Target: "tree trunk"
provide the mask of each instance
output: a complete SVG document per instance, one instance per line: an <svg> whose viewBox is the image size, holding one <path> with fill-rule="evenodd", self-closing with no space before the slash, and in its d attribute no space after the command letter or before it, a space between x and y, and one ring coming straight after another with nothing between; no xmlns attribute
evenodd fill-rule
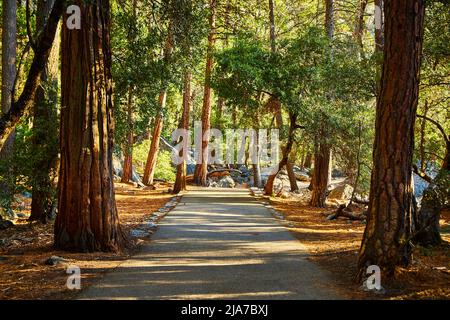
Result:
<svg viewBox="0 0 450 320"><path fill-rule="evenodd" d="M273 174L269 176L264 189L264 193L267 195L273 195L273 187L275 179L278 173L283 167L287 165L289 155L292 149L294 141L294 136L297 125L296 126L297 115L290 113L290 124L287 143L283 151L283 156L281 160L278 165L278 170Z"/></svg>
<svg viewBox="0 0 450 320"><path fill-rule="evenodd" d="M134 130L133 107L133 86L129 84L128 90L127 113L127 135L126 142L124 146L124 160L121 181L123 183L128 183L132 179L133 169L133 158ZM131 9L133 18L135 21L137 17L137 0L132 0L132 5ZM129 35L127 36L129 44L131 44L135 37L134 32L132 32L133 25L130 25Z"/></svg>
<svg viewBox="0 0 450 320"><path fill-rule="evenodd" d="M422 118L421 124L420 127L420 142L419 146L420 162L420 170L425 173L427 167L425 161L425 139L426 119ZM428 100L425 101L423 116L424 115L426 118L429 109L428 104Z"/></svg>
<svg viewBox="0 0 450 320"><path fill-rule="evenodd" d="M269 0L269 12L270 32L270 39L271 51L274 52L276 51L276 38L275 27L274 8L274 4L273 0Z"/></svg>
<svg viewBox="0 0 450 320"><path fill-rule="evenodd" d="M311 198L310 205L316 207L325 207L325 202L328 189L328 179L330 159L330 148L327 143L321 141L321 138L316 139L319 141L315 146L314 162L314 166L312 178L311 183L311 189L312 193Z"/></svg>
<svg viewBox="0 0 450 320"><path fill-rule="evenodd" d="M378 52L383 52L384 42L384 0L375 0L375 5L376 9L375 14L375 51Z"/></svg>
<svg viewBox="0 0 450 320"><path fill-rule="evenodd" d="M327 34L328 39L330 39L330 40L334 38L334 0L325 0L325 26Z"/></svg>
<svg viewBox="0 0 450 320"><path fill-rule="evenodd" d="M144 173L143 182L145 185L149 185L153 184L154 175L156 167L157 159L159 150L159 146L163 123L163 119L164 111L166 106L167 92L167 83L163 79L162 88L160 92L158 101L160 109L155 121L151 144ZM169 20L167 39L163 52L163 58L166 64L168 64L170 60L173 50L174 39L173 28L173 20Z"/></svg>
<svg viewBox="0 0 450 320"><path fill-rule="evenodd" d="M331 183L332 179L333 160L333 153L331 149L330 148L329 154L329 158L328 175L328 186Z"/></svg>
<svg viewBox="0 0 450 320"><path fill-rule="evenodd" d="M13 95L13 88L16 75L17 33L17 18L16 14L17 8L17 0L3 0L3 4L2 9L3 13L2 34L2 75L1 102L2 106L1 110L3 114L7 113L10 109L14 98Z"/></svg>
<svg viewBox="0 0 450 320"><path fill-rule="evenodd" d="M312 164L312 154L308 152L305 158L305 160L303 166L304 168L309 169L311 168Z"/></svg>
<svg viewBox="0 0 450 320"><path fill-rule="evenodd" d="M34 104L33 135L32 141L34 150L38 156L34 167L39 169L33 172L32 181L32 197L30 221L40 221L45 224L50 214L54 207L55 197L55 192L52 180L52 175L55 175L55 169L58 156L58 123L57 114L58 92L58 77L60 45L60 37L56 37L47 65L41 76L41 83L37 90ZM44 27L46 18L51 10L55 0L46 1L39 0L37 8L37 16L36 27L38 31Z"/></svg>
<svg viewBox="0 0 450 320"><path fill-rule="evenodd" d="M182 119L179 127L182 129L188 130L189 128L190 98L191 92L191 83L192 75L190 71L186 71L184 77L183 105L183 110ZM184 162L178 165L177 166L177 171L176 178L174 186L173 193L176 194L186 189L186 161L182 161ZM184 148L183 153L187 151L188 144L185 144ZM184 154L179 155L184 157Z"/></svg>
<svg viewBox="0 0 450 320"><path fill-rule="evenodd" d="M210 32L208 38L208 43L207 56L205 76L204 92L202 114L202 135L203 133L202 142L202 161L199 167L198 174L196 178L197 183L202 186L207 186L207 180L208 152L209 135L205 134L210 128L211 102L211 77L213 66L213 54L215 43L216 21L216 0L210 0L210 11L209 22Z"/></svg>
<svg viewBox="0 0 450 320"><path fill-rule="evenodd" d="M328 134L326 130L326 117L321 114L321 120L320 133L315 137L314 156L314 169L312 179L309 187L312 192L312 195L310 203L311 206L320 207L325 207L325 200L328 189L328 185L330 181L330 171L331 149L327 141ZM334 0L325 0L325 30L330 41L333 40L334 34ZM332 52L329 53L332 57Z"/></svg>
<svg viewBox="0 0 450 320"><path fill-rule="evenodd" d="M289 161L287 161L286 168L288 175L290 183L291 192L294 192L299 190L297 183L297 181L293 168L293 163Z"/></svg>
<svg viewBox="0 0 450 320"><path fill-rule="evenodd" d="M16 13L17 9L17 0L3 0L3 4L2 9L3 13L2 22L2 63L1 112L3 116L10 111L14 96L14 92L13 92L16 73L17 29L17 17ZM3 178L0 184L0 192L3 198L4 197L12 200L13 190L13 183L12 178L13 174L11 169L7 168L3 174ZM5 160L12 156L15 134L13 130L5 143L0 149L0 159Z"/></svg>
<svg viewBox="0 0 450 320"><path fill-rule="evenodd" d="M133 90L131 85L128 90L127 113L127 141L125 145L124 156L124 161L121 180L122 183L128 183L132 178L133 167L132 164L132 159L134 139L134 131L133 126L134 128L133 113Z"/></svg>
<svg viewBox="0 0 450 320"><path fill-rule="evenodd" d="M442 240L440 234L440 226L439 222L440 218L440 213L445 205L447 200L450 196L448 189L450 182L450 172L447 168L443 168L440 172L425 190L422 197L421 206L417 216L417 232L414 237L415 242L423 246L435 246L441 244Z"/></svg>
<svg viewBox="0 0 450 320"><path fill-rule="evenodd" d="M162 130L163 122L163 116L159 113L156 119L151 143L144 172L143 183L146 185L153 185L154 174L156 166L157 159L161 134ZM165 105L166 95L166 90L160 93L159 101L161 106Z"/></svg>
<svg viewBox="0 0 450 320"><path fill-rule="evenodd" d="M354 33L353 35L359 46L361 51L361 56L364 52L363 40L364 26L364 17L366 9L368 2L368 0L360 0L360 5L359 10L357 14Z"/></svg>
<svg viewBox="0 0 450 320"><path fill-rule="evenodd" d="M59 178L59 191L58 212L55 224L55 248L63 250L88 252L99 251L120 251L124 239L120 228L118 213L116 208L112 166L113 138L113 110L110 39L110 6L108 0L97 0L86 4L81 0L75 0L74 4L80 6L83 18L80 31L62 27L62 82L61 91L62 99L60 135L61 159ZM63 25L66 25L68 16L64 14Z"/></svg>
<svg viewBox="0 0 450 320"><path fill-rule="evenodd" d="M394 273L397 264L407 264L410 260L410 250L409 239L412 233L411 217L414 209L413 201L411 172L414 143L414 127L418 98L419 75L423 36L424 0L419 0L385 1L385 32L384 59L380 94L377 105L376 116L376 126L373 157L373 166L368 211L368 219L360 251L358 264L359 270L358 278L363 279L368 265L378 265L382 270L382 277L391 277Z"/></svg>

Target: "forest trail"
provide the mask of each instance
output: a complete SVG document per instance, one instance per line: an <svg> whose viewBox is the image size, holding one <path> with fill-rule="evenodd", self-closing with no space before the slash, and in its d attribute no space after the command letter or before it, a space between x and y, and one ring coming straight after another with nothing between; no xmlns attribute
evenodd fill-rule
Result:
<svg viewBox="0 0 450 320"><path fill-rule="evenodd" d="M299 241L292 236L289 231L275 220L267 209L250 195L248 190L232 189L191 188L188 194L184 195L177 207L162 220L158 230L138 254L123 263L114 271L107 274L96 283L82 292L78 298L85 299L342 299L332 288L330 275L312 262L307 260L307 253Z"/></svg>

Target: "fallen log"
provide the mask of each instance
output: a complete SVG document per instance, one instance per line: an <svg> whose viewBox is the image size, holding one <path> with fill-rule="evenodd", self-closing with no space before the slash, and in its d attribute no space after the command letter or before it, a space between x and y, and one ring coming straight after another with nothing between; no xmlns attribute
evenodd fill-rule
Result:
<svg viewBox="0 0 450 320"><path fill-rule="evenodd" d="M361 214L355 214L350 211L346 210L347 208L347 206L343 204L344 205L339 206L339 207L335 213L327 217L328 220L334 220L338 218L339 217L343 217L347 218L351 220L355 220L362 221L366 220L366 215L364 214L365 212Z"/></svg>
<svg viewBox="0 0 450 320"><path fill-rule="evenodd" d="M359 204L368 205L369 203L369 201L367 200L356 197L353 197L351 200L351 202L354 202Z"/></svg>
<svg viewBox="0 0 450 320"><path fill-rule="evenodd" d="M209 172L207 174L208 177L214 174L215 173L232 172L236 172L240 174L242 174L242 171L235 169L229 169L226 168L222 169L216 169Z"/></svg>

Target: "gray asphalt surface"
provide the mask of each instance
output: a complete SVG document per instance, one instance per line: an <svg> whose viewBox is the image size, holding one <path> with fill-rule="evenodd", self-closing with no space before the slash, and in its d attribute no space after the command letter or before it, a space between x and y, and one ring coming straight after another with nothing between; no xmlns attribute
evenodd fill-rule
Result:
<svg viewBox="0 0 450 320"><path fill-rule="evenodd" d="M338 299L343 298L331 289L329 274L312 262L306 259L307 254L300 242L291 235L287 229L274 219L268 209L253 199L248 190L235 189L197 188L184 195L177 207L162 220L158 230L137 255L121 264L116 270L105 275L99 282L83 291L79 298L84 299Z"/></svg>

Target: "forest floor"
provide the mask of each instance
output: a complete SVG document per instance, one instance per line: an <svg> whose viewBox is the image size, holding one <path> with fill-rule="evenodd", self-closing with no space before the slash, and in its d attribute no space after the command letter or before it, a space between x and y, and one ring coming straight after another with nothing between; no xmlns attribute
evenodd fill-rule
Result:
<svg viewBox="0 0 450 320"><path fill-rule="evenodd" d="M69 299L77 294L76 290L72 291L67 288L66 283L68 276L65 269L70 265L76 265L82 269L82 286L89 286L93 280L98 278L117 267L139 249L144 241L130 236L125 250L120 254L96 253L70 253L54 250L52 246L53 242L53 224L44 225L36 223L31 224L24 220L16 222L15 227L0 232L0 300L9 299ZM164 206L173 196L168 191L170 184L161 184L154 190L147 190L126 184L116 183L116 199L122 231L128 235L132 229L137 227L155 211ZM67 262L54 266L45 265L45 261L52 256L63 257ZM24 199L26 203L24 214L29 210L29 199Z"/></svg>
<svg viewBox="0 0 450 320"><path fill-rule="evenodd" d="M383 296L364 292L354 280L358 252L365 225L359 221L350 221L345 218L330 221L325 218L335 210L331 208L321 209L313 208L288 199L270 198L272 205L279 212L291 223L289 229L310 253L309 259L331 272L337 285L335 289L343 295L357 299L450 299L450 211L443 212L441 217L442 235L445 242L441 247L432 249L418 247L414 248L412 265L408 268L398 268L397 280L389 286L382 284L386 291ZM76 296L78 292L68 290L66 286L67 276L66 269L69 264L79 266L82 270L82 286L86 287L119 266L139 249L144 241L131 237L126 250L119 254L96 253L90 254L71 253L56 251L52 248L53 236L53 225L29 224L24 220L11 229L0 231L0 300L7 299L70 299ZM127 234L138 226L155 211L163 206L173 197L168 191L169 185L162 184L155 190L145 190L125 184L116 183L116 198L122 229ZM55 266L48 266L44 262L53 255L65 258L68 262Z"/></svg>
<svg viewBox="0 0 450 320"><path fill-rule="evenodd" d="M442 237L445 241L440 248L429 249L415 246L413 253L413 261L410 267L397 269L395 282L389 285L381 284L387 291L382 295L365 292L354 280L356 269L358 254L365 226L361 221L351 221L345 218L339 218L335 220L329 220L325 218L336 210L331 208L320 209L306 206L297 202L271 197L270 201L274 208L283 215L285 219L291 223L290 231L307 248L311 255L309 259L317 263L327 270L331 271L342 293L355 299L450 299L450 211L443 212L441 216Z"/></svg>

